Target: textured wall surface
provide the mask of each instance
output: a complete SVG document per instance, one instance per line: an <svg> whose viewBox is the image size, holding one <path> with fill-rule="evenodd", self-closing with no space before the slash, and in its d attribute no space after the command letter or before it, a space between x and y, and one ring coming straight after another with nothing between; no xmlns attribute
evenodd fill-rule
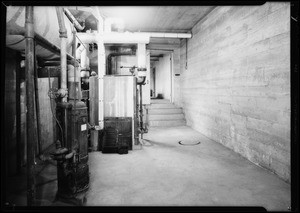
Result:
<svg viewBox="0 0 300 213"><path fill-rule="evenodd" d="M180 54L180 63L181 73L180 82L181 98L177 102L183 106L188 125L214 140L239 153L251 161L274 172L290 183L290 50L290 3L273 2L258 6L218 6L192 29L193 38L188 40L188 67L185 71L186 48L184 39L181 43Z"/></svg>

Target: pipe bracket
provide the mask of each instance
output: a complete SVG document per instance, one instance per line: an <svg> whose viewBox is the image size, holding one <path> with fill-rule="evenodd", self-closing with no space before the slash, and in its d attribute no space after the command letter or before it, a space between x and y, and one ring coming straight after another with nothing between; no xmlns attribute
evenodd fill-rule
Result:
<svg viewBox="0 0 300 213"><path fill-rule="evenodd" d="M59 35L60 38L67 38L67 32L65 31L59 31L60 34Z"/></svg>

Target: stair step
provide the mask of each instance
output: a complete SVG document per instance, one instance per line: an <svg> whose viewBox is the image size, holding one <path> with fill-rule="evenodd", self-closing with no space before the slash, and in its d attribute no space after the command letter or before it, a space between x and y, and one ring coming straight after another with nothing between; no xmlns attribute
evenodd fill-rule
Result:
<svg viewBox="0 0 300 213"><path fill-rule="evenodd" d="M164 104L161 103L157 104L159 103L155 104L151 104L149 108L152 109L168 108L178 108L174 105L169 103L162 103Z"/></svg>
<svg viewBox="0 0 300 213"><path fill-rule="evenodd" d="M177 114L149 114L149 121L153 121L158 120L158 121L171 120L175 120L184 119L184 115L181 113Z"/></svg>
<svg viewBox="0 0 300 213"><path fill-rule="evenodd" d="M178 120L173 120L157 121L149 121L149 126L152 127L156 126L160 127L175 126L179 126L186 125L186 121L182 119Z"/></svg>
<svg viewBox="0 0 300 213"><path fill-rule="evenodd" d="M171 102L167 99L151 99L151 104L154 103L169 103Z"/></svg>
<svg viewBox="0 0 300 213"><path fill-rule="evenodd" d="M152 108L148 109L148 113L149 115L160 114L178 114L182 113L182 108L156 108L152 109L154 108L150 109Z"/></svg>

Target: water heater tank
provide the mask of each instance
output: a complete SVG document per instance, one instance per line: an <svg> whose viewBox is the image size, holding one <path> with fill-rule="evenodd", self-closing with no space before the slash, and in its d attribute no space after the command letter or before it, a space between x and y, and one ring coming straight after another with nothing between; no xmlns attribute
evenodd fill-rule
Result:
<svg viewBox="0 0 300 213"><path fill-rule="evenodd" d="M54 45L60 48L59 27L57 14L55 6L46 6L48 7L40 6L34 6L34 32L47 40ZM12 49L20 51L25 51L25 44L24 33L21 32L25 32L25 14L26 6L7 6L6 25L6 46ZM66 16L64 15L65 26L67 31L67 53L71 54L73 37L72 36L72 24ZM40 46L36 46L36 52L37 56L46 59L50 60L58 56L54 55L53 52L48 51Z"/></svg>

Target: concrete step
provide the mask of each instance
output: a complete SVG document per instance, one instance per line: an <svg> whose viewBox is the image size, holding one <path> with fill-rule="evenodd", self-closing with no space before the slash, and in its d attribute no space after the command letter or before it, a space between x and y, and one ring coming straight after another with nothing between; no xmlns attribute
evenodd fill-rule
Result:
<svg viewBox="0 0 300 213"><path fill-rule="evenodd" d="M149 115L166 114L178 114L182 113L182 108L156 108L152 109L154 108L150 109L152 108L148 109L148 113Z"/></svg>
<svg viewBox="0 0 300 213"><path fill-rule="evenodd" d="M151 99L150 103L151 101L151 105L153 103L169 103L171 102L167 99Z"/></svg>
<svg viewBox="0 0 300 213"><path fill-rule="evenodd" d="M170 108L178 108L174 105L169 103L158 103L160 104L156 103L158 104L151 104L149 108L150 109L155 109Z"/></svg>
<svg viewBox="0 0 300 213"><path fill-rule="evenodd" d="M175 126L181 126L186 125L186 121L182 119L178 120L173 120L157 121L149 121L149 126L152 127L156 126L159 127Z"/></svg>
<svg viewBox="0 0 300 213"><path fill-rule="evenodd" d="M177 120L184 119L184 116L181 112L180 114L150 114L148 118L149 118L149 121L154 121L159 120L157 121L173 120Z"/></svg>

